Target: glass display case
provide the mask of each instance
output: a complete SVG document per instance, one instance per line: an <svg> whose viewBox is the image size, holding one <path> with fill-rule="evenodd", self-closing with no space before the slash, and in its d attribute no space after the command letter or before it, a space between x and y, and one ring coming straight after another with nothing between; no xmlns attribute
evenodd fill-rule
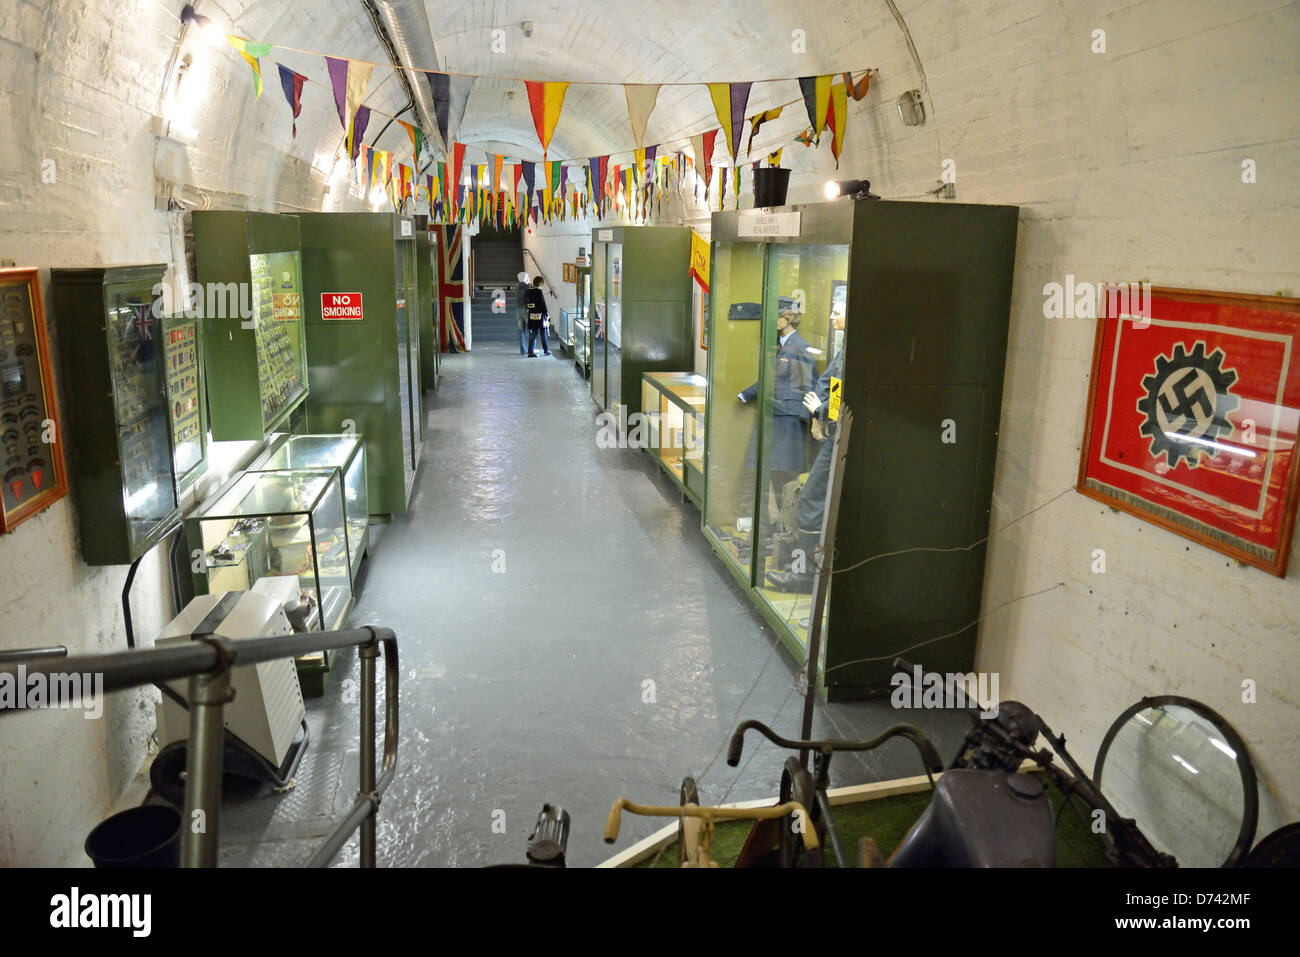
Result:
<svg viewBox="0 0 1300 957"><path fill-rule="evenodd" d="M592 334L589 322L581 317L574 317L573 322L574 340L572 353L574 360L585 376L590 374L591 368Z"/></svg>
<svg viewBox="0 0 1300 957"><path fill-rule="evenodd" d="M848 444L819 663L822 689L833 701L886 691L894 655L906 648L927 670L964 673L972 669L981 585L1000 404L1017 220L1015 207L846 200L774 210L714 213L712 222L708 421L703 522L706 537L796 658L806 654L819 542L829 494L829 466L841 401L856 412ZM952 419L962 442L941 442L941 425Z"/></svg>
<svg viewBox="0 0 1300 957"><path fill-rule="evenodd" d="M202 553L201 570L195 574L195 590L199 595L247 589L262 576L297 575L304 612L311 631L344 629L353 600L343 486L338 469L289 469L243 472L185 520L190 549ZM314 676L329 668L329 655L319 653L298 659L299 671Z"/></svg>
<svg viewBox="0 0 1300 957"><path fill-rule="evenodd" d="M656 462L676 483L685 497L700 506L704 492L705 407L707 395L707 378L696 373L670 372L643 373L641 407L648 423L645 449L655 458Z"/></svg>
<svg viewBox="0 0 1300 957"><path fill-rule="evenodd" d="M305 398L308 390L298 218L293 216L250 212L205 210L192 213L196 277L205 292L201 312L204 328L206 376L212 398L207 411L213 440L261 440L284 425Z"/></svg>
<svg viewBox="0 0 1300 957"><path fill-rule="evenodd" d="M369 508L374 517L405 512L423 448L423 395L420 387L420 324L410 317L424 315L415 262L414 229L409 218L386 213L302 213L301 222L310 390L306 405L308 430L319 433L356 432L365 442Z"/></svg>
<svg viewBox="0 0 1300 957"><path fill-rule="evenodd" d="M363 557L367 554L369 516L366 474L365 444L361 436L353 434L315 435L278 434L273 436L267 451L255 462L249 471L270 471L337 468L341 474L348 545L350 576L354 583Z"/></svg>
<svg viewBox="0 0 1300 957"><path fill-rule="evenodd" d="M78 514L83 558L90 565L130 564L173 529L179 518L177 485L172 452L172 430L166 395L166 360L161 329L154 310L154 289L167 270L164 264L51 270L52 297L61 346L62 378L71 448L70 472Z"/></svg>
<svg viewBox="0 0 1300 957"><path fill-rule="evenodd" d="M640 411L642 373L649 371L667 371L691 366L694 361L691 324L690 233L689 227L600 227L593 232L589 320L593 334L591 387L593 399L602 410L615 411L623 405L629 414Z"/></svg>
<svg viewBox="0 0 1300 957"><path fill-rule="evenodd" d="M207 409L203 354L202 325L195 317L163 317L162 324L162 338L165 362L166 390L174 468L179 489L184 490L206 470L207 456Z"/></svg>

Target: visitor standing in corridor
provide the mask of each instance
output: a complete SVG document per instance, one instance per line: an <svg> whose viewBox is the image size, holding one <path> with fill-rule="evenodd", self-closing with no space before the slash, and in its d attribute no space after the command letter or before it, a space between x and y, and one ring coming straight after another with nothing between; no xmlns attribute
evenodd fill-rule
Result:
<svg viewBox="0 0 1300 957"><path fill-rule="evenodd" d="M528 309L528 348L527 357L536 357L535 346L538 333L540 333L544 355L550 356L545 326L550 319L545 300L545 296L541 288L544 280L540 274L532 279L532 287L526 294L526 302Z"/></svg>

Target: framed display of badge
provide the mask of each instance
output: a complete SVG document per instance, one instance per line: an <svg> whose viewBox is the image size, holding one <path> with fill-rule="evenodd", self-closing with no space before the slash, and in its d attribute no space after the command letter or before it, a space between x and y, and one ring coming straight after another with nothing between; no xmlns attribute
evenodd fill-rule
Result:
<svg viewBox="0 0 1300 957"><path fill-rule="evenodd" d="M0 533L7 533L17 525L65 496L68 491L56 399L37 268L0 268L0 461L3 467L3 485L0 489Z"/></svg>
<svg viewBox="0 0 1300 957"><path fill-rule="evenodd" d="M1116 295L1100 295L1088 407L1077 487L1079 492L1276 575L1285 576L1297 509L1300 469L1295 446L1300 419L1300 299L1147 287L1145 297L1136 288L1126 311Z"/></svg>

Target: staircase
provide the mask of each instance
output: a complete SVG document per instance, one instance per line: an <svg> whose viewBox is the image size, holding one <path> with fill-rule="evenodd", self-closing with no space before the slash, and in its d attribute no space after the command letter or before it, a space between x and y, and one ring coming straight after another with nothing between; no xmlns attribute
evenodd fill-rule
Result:
<svg viewBox="0 0 1300 957"><path fill-rule="evenodd" d="M509 343L517 347L516 304L514 290L518 283L518 274L523 271L522 238L519 231L499 231L481 230L471 241L474 287L471 294L473 339L474 346L489 343ZM492 309L492 291L498 288L504 289L506 294L506 308L504 314L493 314Z"/></svg>

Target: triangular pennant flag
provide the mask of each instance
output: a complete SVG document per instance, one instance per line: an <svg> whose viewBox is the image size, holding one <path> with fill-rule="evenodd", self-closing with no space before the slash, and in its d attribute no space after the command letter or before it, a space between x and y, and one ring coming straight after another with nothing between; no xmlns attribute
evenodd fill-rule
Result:
<svg viewBox="0 0 1300 957"><path fill-rule="evenodd" d="M421 130L411 124L398 120L399 124L404 127L412 144L413 152L413 157L416 165L418 166L423 142L423 134Z"/></svg>
<svg viewBox="0 0 1300 957"><path fill-rule="evenodd" d="M750 118L750 132L748 144L746 152L747 157L752 151L753 139L758 130L765 122L779 118L783 112L783 107L777 107L757 114Z"/></svg>
<svg viewBox="0 0 1300 957"><path fill-rule="evenodd" d="M281 64L277 64L282 88L286 99L291 107L293 116L293 137L296 138L296 120L302 111L301 94L306 77L291 70Z"/></svg>
<svg viewBox="0 0 1300 957"><path fill-rule="evenodd" d="M350 159L355 161L371 114L370 107L363 105L358 108L348 132L348 151Z"/></svg>
<svg viewBox="0 0 1300 957"><path fill-rule="evenodd" d="M857 101L861 100L865 96L868 91L870 77L870 73L868 70L856 84L853 82L851 73L845 73L843 76L847 94Z"/></svg>
<svg viewBox="0 0 1300 957"><path fill-rule="evenodd" d="M494 196L502 189L503 185L502 180L502 176L504 157L499 154L493 154L492 159L491 186Z"/></svg>
<svg viewBox="0 0 1300 957"><path fill-rule="evenodd" d="M825 126L830 102L831 75L812 77L800 77L799 82L812 126L812 137L817 140Z"/></svg>
<svg viewBox="0 0 1300 957"><path fill-rule="evenodd" d="M707 84L719 121L724 132L728 151L734 161L737 157L738 141L741 134L751 83L712 83Z"/></svg>
<svg viewBox="0 0 1300 957"><path fill-rule="evenodd" d="M436 122L441 139L444 146L450 142L450 79L447 74L425 71L425 77L429 85L435 113L434 121Z"/></svg>
<svg viewBox="0 0 1300 957"><path fill-rule="evenodd" d="M258 58L269 55L272 48L270 44L252 42L232 34L227 34L226 39L239 53L253 71L255 88L255 99L260 98L262 91L262 77Z"/></svg>
<svg viewBox="0 0 1300 957"><path fill-rule="evenodd" d="M742 167L735 168L733 188L735 204L734 208L738 210L740 201Z"/></svg>
<svg viewBox="0 0 1300 957"><path fill-rule="evenodd" d="M718 207L719 211L723 211L727 185L728 170L727 167L722 167L720 171L721 175L718 193Z"/></svg>
<svg viewBox="0 0 1300 957"><path fill-rule="evenodd" d="M327 64L335 101L342 127L346 131L349 127L351 118L355 115L362 101L373 68L373 64L326 56Z"/></svg>
<svg viewBox="0 0 1300 957"><path fill-rule="evenodd" d="M847 90L844 83L834 85L831 91L831 105L828 118L828 124L832 130L832 153L835 160L836 168L838 169L847 120Z"/></svg>
<svg viewBox="0 0 1300 957"><path fill-rule="evenodd" d="M779 149L767 156L769 167L775 168L779 168L783 149Z"/></svg>
<svg viewBox="0 0 1300 957"><path fill-rule="evenodd" d="M530 203L535 191L536 168L536 164L532 162L523 162L522 167L523 179L525 186L525 191L526 201Z"/></svg>
<svg viewBox="0 0 1300 957"><path fill-rule="evenodd" d="M525 81L532 117L545 155L548 149L562 108L563 100L569 84L565 82L543 82Z"/></svg>
<svg viewBox="0 0 1300 957"><path fill-rule="evenodd" d="M637 148L642 148L645 131L648 119L655 106L660 87L656 84L625 84L624 89L634 141Z"/></svg>
<svg viewBox="0 0 1300 957"><path fill-rule="evenodd" d="M460 207L458 200L462 184L461 179L465 146L458 142L452 145L452 165L448 173L450 179L449 186L450 196L454 215Z"/></svg>

